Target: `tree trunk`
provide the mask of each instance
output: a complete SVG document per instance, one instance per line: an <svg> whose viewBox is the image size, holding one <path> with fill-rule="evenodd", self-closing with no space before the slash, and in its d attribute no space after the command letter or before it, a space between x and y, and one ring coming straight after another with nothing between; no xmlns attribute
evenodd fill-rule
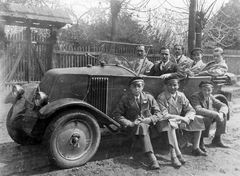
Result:
<svg viewBox="0 0 240 176"><path fill-rule="evenodd" d="M190 54L191 50L195 47L195 21L196 5L196 0L191 0L189 10L189 24L188 31L189 29L188 38L188 51Z"/></svg>
<svg viewBox="0 0 240 176"><path fill-rule="evenodd" d="M111 20L112 24L111 35L111 40L114 41L116 40L116 33L117 25L118 15L120 11L121 7L121 5L120 1L116 0L112 0L110 1L111 9Z"/></svg>

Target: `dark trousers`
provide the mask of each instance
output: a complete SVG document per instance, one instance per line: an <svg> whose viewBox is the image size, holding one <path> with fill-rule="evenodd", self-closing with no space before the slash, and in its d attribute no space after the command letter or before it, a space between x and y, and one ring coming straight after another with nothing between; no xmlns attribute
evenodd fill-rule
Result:
<svg viewBox="0 0 240 176"><path fill-rule="evenodd" d="M205 130L203 131L202 136L204 137L208 137L209 135L210 126L214 123L212 122L216 122L216 129L215 136L218 136L225 133L226 131L226 125L227 117L224 117L224 121L221 122L219 118L214 118L204 117Z"/></svg>
<svg viewBox="0 0 240 176"><path fill-rule="evenodd" d="M131 134L135 139L140 141L141 143L142 148L143 152L143 153L150 152L154 153L153 150L153 149L150 137L149 130L149 125L142 123L140 123L134 127L130 128L127 129L132 132L131 133Z"/></svg>

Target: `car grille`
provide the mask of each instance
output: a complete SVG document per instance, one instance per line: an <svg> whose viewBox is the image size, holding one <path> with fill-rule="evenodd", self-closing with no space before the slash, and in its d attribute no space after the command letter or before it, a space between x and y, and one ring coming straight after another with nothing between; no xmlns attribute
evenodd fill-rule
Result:
<svg viewBox="0 0 240 176"><path fill-rule="evenodd" d="M107 90L108 84L108 78L96 77L92 77L91 80L91 86L90 91L88 97L88 103L89 103L98 109L105 113L107 112L107 94L108 88Z"/></svg>

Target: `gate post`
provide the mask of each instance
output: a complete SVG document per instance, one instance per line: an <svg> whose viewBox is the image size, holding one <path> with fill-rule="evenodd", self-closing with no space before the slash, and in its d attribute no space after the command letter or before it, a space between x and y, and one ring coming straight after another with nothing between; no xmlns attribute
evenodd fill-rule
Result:
<svg viewBox="0 0 240 176"><path fill-rule="evenodd" d="M57 37L57 29L54 25L50 30L51 30L50 33L50 35L47 40L50 44L49 45L51 46L47 47L46 55L47 57L47 67L46 71L53 68L53 47L56 43Z"/></svg>

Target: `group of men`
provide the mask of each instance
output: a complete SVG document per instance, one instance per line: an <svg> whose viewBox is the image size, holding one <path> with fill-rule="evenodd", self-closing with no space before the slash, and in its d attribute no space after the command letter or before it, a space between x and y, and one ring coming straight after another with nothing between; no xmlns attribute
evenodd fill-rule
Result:
<svg viewBox="0 0 240 176"><path fill-rule="evenodd" d="M151 134L165 132L167 133L172 165L175 167L179 167L186 163L179 147L181 140L177 138L176 130L180 130L193 137L193 147L192 154L195 156L207 156L207 151L204 144L204 137L208 137L210 127L215 121L217 129L211 144L217 147L228 148L221 140L221 135L225 133L228 110L228 106L218 100L212 95L213 87L213 83L209 81L202 81L199 85L199 91L193 94L189 101L182 92L178 91L179 85L179 80L187 75L193 76L200 75L220 76L227 72L227 66L223 59L223 50L219 48L214 49L214 54L215 61L205 64L202 61L202 50L199 48L192 49L191 53L193 60L191 60L182 54L183 50L182 45L175 45L175 56L171 57L169 49L164 47L160 49L160 61L154 64L144 57L146 53L143 46L137 47L138 53L143 59L140 64L135 63L135 69L141 68L141 70L135 70L140 73L151 76L159 76L164 82L166 89L155 98L150 94L143 91L145 83L143 77L135 77L128 83L131 91L120 99L113 112L113 117L126 131L130 135L141 142L143 153L149 157L150 163L150 169L159 169L160 167L156 157L154 153L151 141Z"/></svg>
<svg viewBox="0 0 240 176"><path fill-rule="evenodd" d="M134 63L134 71L143 75L154 76L159 76L164 79L169 76L174 74L179 76L180 78L186 76L222 76L228 71L228 67L224 59L224 53L222 48L218 47L213 50L213 56L214 60L206 64L202 61L203 51L201 48L195 48L190 52L191 56L191 59L187 57L183 54L184 50L183 46L178 44L174 46L174 54L170 56L170 52L169 48L163 47L160 50L160 60L154 63L153 63L146 58L146 52L144 46L138 46L137 51L138 59Z"/></svg>

